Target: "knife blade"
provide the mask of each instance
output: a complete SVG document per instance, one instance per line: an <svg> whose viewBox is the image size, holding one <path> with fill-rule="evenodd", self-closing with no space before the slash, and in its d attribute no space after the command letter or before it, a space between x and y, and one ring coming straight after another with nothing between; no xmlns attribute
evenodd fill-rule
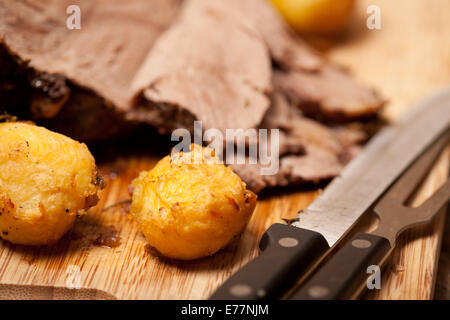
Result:
<svg viewBox="0 0 450 320"><path fill-rule="evenodd" d="M410 207L407 202L408 198L414 193L444 148L449 144L450 130L447 130L422 156L386 191L373 209L379 219L379 224L375 231L368 233L357 233L322 267L299 288L289 299L296 300L310 300L347 299L357 296L363 289L369 275L367 271L369 267L380 267L395 246L396 239L401 232L413 226L429 223L433 218L447 203L450 197L450 178L434 194L418 207Z"/></svg>
<svg viewBox="0 0 450 320"><path fill-rule="evenodd" d="M260 243L261 254L235 273L212 295L210 299L245 299L260 300L280 297L303 273L349 232L359 219L395 180L450 124L450 87L446 87L418 104L402 119L396 123L385 128L368 143L361 154L345 167L341 174L333 180L321 195L303 212L298 215L298 221L291 225L275 224L270 227L263 236Z"/></svg>

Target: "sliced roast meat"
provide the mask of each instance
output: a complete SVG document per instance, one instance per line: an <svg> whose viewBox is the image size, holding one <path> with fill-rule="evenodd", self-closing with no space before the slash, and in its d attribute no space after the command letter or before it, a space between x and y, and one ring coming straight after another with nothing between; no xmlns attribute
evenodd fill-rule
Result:
<svg viewBox="0 0 450 320"><path fill-rule="evenodd" d="M194 120L202 120L204 129L215 128L220 130L261 128L280 129L278 173L263 176L260 164L233 165L238 173L256 192L268 187L315 182L334 177L358 151L358 142L365 137L349 128L332 129L304 116L312 116L322 120L349 120L374 115L383 103L376 93L360 85L339 67L327 61L323 55L312 49L295 35L266 0L185 0L179 9L181 0L95 0L36 0L20 1L0 0L0 108L17 114L24 108L43 124L81 140L101 139L121 132L139 123L151 124L165 134L178 127L192 128ZM66 7L75 4L81 7L82 23L81 30L69 30L66 26Z"/></svg>
<svg viewBox="0 0 450 320"><path fill-rule="evenodd" d="M266 44L275 63L284 70L294 70L308 72L313 72L320 71L320 69L326 62L322 54L313 49L305 42L293 32L275 8L266 0L216 0L216 6L220 6L222 10L227 11L236 18L237 23L243 24L255 29L259 32Z"/></svg>
<svg viewBox="0 0 450 320"><path fill-rule="evenodd" d="M130 87L131 81L156 39L167 27L172 20L176 12L178 0L134 0L128 1L114 0L110 1L68 0L53 1L49 0L12 1L0 0L0 35L6 45L32 68L39 72L50 74L57 74L80 86L88 88L104 97L119 108L126 110L130 108L128 102L131 96ZM69 5L79 5L81 12L81 30L70 30L66 25L66 10Z"/></svg>
<svg viewBox="0 0 450 320"><path fill-rule="evenodd" d="M184 3L182 11L177 20L157 41L135 79L133 86L138 92L137 105L143 104L143 108L128 114L128 117L153 122L160 128L165 124L169 130L175 127L192 125L192 119L201 120L205 129L214 128L221 130L257 128L270 104L268 94L271 89L271 63L269 54L265 45L258 33L238 24L227 12L216 6L215 1L205 0L189 0ZM147 115L159 112L159 108L175 115L186 115L177 117L186 123L167 121L166 117L156 117Z"/></svg>
<svg viewBox="0 0 450 320"><path fill-rule="evenodd" d="M280 89L288 98L290 102L302 110L304 114L326 122L345 122L372 117L377 114L383 102L375 92L361 86L351 77L342 70L330 65L322 66L321 71L313 73L290 71L274 71L274 81Z"/></svg>
<svg viewBox="0 0 450 320"><path fill-rule="evenodd" d="M364 125L361 123L352 123L347 126L341 126L333 127L332 130L339 140L344 147L350 147L355 145L362 144L367 141L369 137L369 133L365 129Z"/></svg>
<svg viewBox="0 0 450 320"><path fill-rule="evenodd" d="M322 120L337 122L350 121L364 117L373 116L384 105L384 100L373 90L362 85L355 80L341 67L327 60L325 56L308 45L293 32L270 2L266 0L218 0L214 2L221 2L226 11L240 12L239 17L243 24L249 25L252 21L254 28L260 32L270 52L275 65L280 69L274 81L279 82L281 91L285 93L293 105L297 106L307 115Z"/></svg>
<svg viewBox="0 0 450 320"><path fill-rule="evenodd" d="M0 0L0 52L0 61L2 68L7 64L11 70L0 73L0 96L6 96L7 107L3 101L2 108L9 110L19 106L31 108L34 119L51 119L44 123L54 123L74 137L85 140L107 137L110 133L120 131L120 127L123 123L124 114L132 108L130 101L133 94L130 90L131 82L157 38L169 25L175 17L181 0L112 0L108 1L70 0L51 1L46 0L13 1ZM69 5L78 5L81 10L81 30L71 30L66 27L66 10ZM108 124L98 125L108 119L118 120ZM13 97L22 93L26 95L19 101ZM110 130L99 130L109 125ZM87 124L97 124L91 127Z"/></svg>
<svg viewBox="0 0 450 320"><path fill-rule="evenodd" d="M280 128L279 151L279 169L275 174L263 175L261 170L264 166L259 163L251 165L248 156L245 164L233 165L234 170L239 174L252 190L258 192L266 188L309 183L317 183L321 181L330 179L338 175L346 163L357 154L358 144L366 138L364 132L349 128L330 129L312 119L305 118L298 109L288 103L283 94L275 92L272 99L272 104L261 125L265 128ZM289 152L289 150L296 150L296 152Z"/></svg>
<svg viewBox="0 0 450 320"><path fill-rule="evenodd" d="M280 128L291 140L295 140L298 144L302 144L308 151L308 146L315 145L327 150L331 153L338 155L342 151L342 146L339 140L332 130L312 119L304 117L301 112L289 103L283 94L275 92L272 99L272 106L265 116L261 126L265 128Z"/></svg>

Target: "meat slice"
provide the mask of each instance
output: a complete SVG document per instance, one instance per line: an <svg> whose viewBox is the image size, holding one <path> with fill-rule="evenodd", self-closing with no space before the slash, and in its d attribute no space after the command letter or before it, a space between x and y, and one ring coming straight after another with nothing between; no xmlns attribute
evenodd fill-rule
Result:
<svg viewBox="0 0 450 320"><path fill-rule="evenodd" d="M284 70L293 70L311 72L318 71L326 62L322 55L318 52L310 47L307 43L295 34L292 29L288 26L275 8L266 0L248 0L244 1L238 0L216 0L216 5L221 7L222 10L230 12L235 18L238 23L254 28L260 33L266 44L275 63Z"/></svg>
<svg viewBox="0 0 450 320"><path fill-rule="evenodd" d="M215 1L203 0L190 0L185 3L181 14L171 28L160 37L144 63L134 81L133 87L139 92L136 99L143 108L129 114L129 118L147 121L163 129L170 130L177 127L192 127L192 120L202 120L204 128L214 128L224 131L228 129L245 129L258 127L269 105L268 94L271 88L271 63L269 54L263 41L256 31L236 23L229 13L216 6ZM162 114L173 114L169 122L166 116L156 116Z"/></svg>
<svg viewBox="0 0 450 320"><path fill-rule="evenodd" d="M375 115L384 104L384 100L375 91L360 84L354 79L341 67L327 60L323 55L306 44L303 40L296 36L268 0L216 0L223 3L224 10L240 12L241 23L248 25L251 20L255 29L259 31L269 50L272 58L279 71L274 81L278 82L281 92L285 93L291 103L301 109L306 115L314 117L322 121L349 121Z"/></svg>
<svg viewBox="0 0 450 320"><path fill-rule="evenodd" d="M372 117L376 115L383 103L374 91L361 87L355 80L343 71L330 65L324 65L320 71L312 73L306 72L286 71L274 71L274 80L290 101L294 105L300 108L304 114L325 122L343 122Z"/></svg>
<svg viewBox="0 0 450 320"><path fill-rule="evenodd" d="M95 139L120 130L117 126L123 124L123 115L133 107L130 102L133 95L130 88L131 82L158 36L165 31L176 15L180 0L108 0L91 1L87 0L40 0L18 1L0 0L0 62L2 66L9 65L9 70L0 70L0 96L5 96L11 107L30 105L34 119L51 119L44 122L56 123L66 133L84 140ZM81 10L81 30L69 30L66 26L66 8L70 5L78 5ZM27 97L19 101L12 101L19 91ZM106 120L111 120L107 129ZM70 131L76 131L76 135Z"/></svg>
<svg viewBox="0 0 450 320"><path fill-rule="evenodd" d="M248 158L245 164L233 165L234 169L255 193L266 188L291 185L297 185L307 183L317 183L321 181L330 179L338 175L344 166L357 152L358 144L366 138L365 134L361 131L343 128L333 130L311 119L305 118L298 109L290 105L284 95L276 91L273 95L272 104L264 119L261 126L265 128L280 128L279 148L280 155L278 172L272 175L261 175L261 164L249 164Z"/></svg>
<svg viewBox="0 0 450 320"><path fill-rule="evenodd" d="M203 128L230 129L271 128L280 130L279 150L280 156L279 171L272 175L262 175L258 164L233 165L236 170L255 192L270 187L315 182L334 177L356 152L362 135L346 128L332 129L304 116L311 115L323 120L348 120L373 115L383 103L376 93L357 84L352 78L294 35L271 6L264 0L187 0L179 13L179 0L99 0L94 2L86 0L39 0L18 1L0 0L0 97L2 104L14 108L29 106L34 118L49 126L80 140L98 139L113 135L141 122L155 126L163 133L181 127L192 128L194 120L203 120ZM75 3L81 7L82 30L67 30L65 8ZM273 85L276 93L271 95Z"/></svg>
<svg viewBox="0 0 450 320"><path fill-rule="evenodd" d="M60 75L74 83L91 89L125 111L129 107L128 102L132 94L129 90L131 81L156 39L167 27L172 20L177 8L178 0L136 0L128 1L114 0L110 1L68 0L55 1L47 0L14 1L0 0L0 34L9 49L25 61L29 61L28 66L40 72ZM82 24L80 30L69 30L66 25L66 8L70 5L80 5Z"/></svg>
<svg viewBox="0 0 450 320"><path fill-rule="evenodd" d="M275 78L290 101L309 115L322 119L351 119L372 114L380 107L380 100L374 93L361 87L346 74L326 61L322 55L310 48L290 30L272 7L263 0L240 1L236 0L191 0L186 2L181 15L173 26L154 44L175 18L181 0L118 0L104 1L72 0L16 1L0 0L0 62L4 65L16 65L10 70L0 70L0 96L13 105L29 105L34 119L42 119L63 129L65 133L86 140L120 131L124 125L124 118L130 122L144 122L159 128L164 133L179 127L192 127L193 120L203 120L205 128L232 129L254 128L260 123L269 105L268 93L271 89L271 58L281 68ZM82 30L66 29L66 7L73 4L81 6ZM106 117L112 121L109 130L96 130L99 126L87 127L102 121ZM88 97L87 104L80 105L82 98L73 95Z"/></svg>

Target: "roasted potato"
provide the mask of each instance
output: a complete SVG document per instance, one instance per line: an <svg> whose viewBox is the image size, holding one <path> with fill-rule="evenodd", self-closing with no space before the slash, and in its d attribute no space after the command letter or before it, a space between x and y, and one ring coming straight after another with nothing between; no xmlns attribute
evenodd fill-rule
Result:
<svg viewBox="0 0 450 320"><path fill-rule="evenodd" d="M88 207L95 205L98 199L97 194L100 187L99 179L96 172L95 160L85 145L77 142L65 136L31 124L15 122L16 123L0 123L0 236L4 239L16 244L33 245L44 245L51 244L59 240L72 226L77 215L83 214Z"/></svg>
<svg viewBox="0 0 450 320"><path fill-rule="evenodd" d="M174 259L189 260L212 255L229 244L231 240L243 231L256 205L256 194L246 189L245 183L233 172L232 168L226 166L215 157L211 149L192 145L191 152L173 154L164 158L150 171L141 173L132 183L133 194L130 212L137 220L145 237L151 246L163 256Z"/></svg>
<svg viewBox="0 0 450 320"><path fill-rule="evenodd" d="M344 28L347 23L354 4L354 0L271 0L292 28L299 32L312 34L331 35L340 32Z"/></svg>

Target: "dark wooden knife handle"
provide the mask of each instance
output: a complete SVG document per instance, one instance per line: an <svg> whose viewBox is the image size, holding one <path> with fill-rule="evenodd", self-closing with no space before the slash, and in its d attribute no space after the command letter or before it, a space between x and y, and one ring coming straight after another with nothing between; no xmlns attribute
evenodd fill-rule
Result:
<svg viewBox="0 0 450 320"><path fill-rule="evenodd" d="M368 267L372 265L378 265L389 252L391 248L389 241L382 237L370 234L358 233L349 241L321 268L301 286L299 290L289 297L292 300L317 300L348 299L364 284L368 277Z"/></svg>
<svg viewBox="0 0 450 320"><path fill-rule="evenodd" d="M261 252L259 256L240 269L223 284L210 298L214 300L255 300L272 299L280 297L290 285L294 285L297 279L307 268L327 251L329 247L324 237L319 233L283 224L273 224L265 233L260 242L260 246Z"/></svg>

